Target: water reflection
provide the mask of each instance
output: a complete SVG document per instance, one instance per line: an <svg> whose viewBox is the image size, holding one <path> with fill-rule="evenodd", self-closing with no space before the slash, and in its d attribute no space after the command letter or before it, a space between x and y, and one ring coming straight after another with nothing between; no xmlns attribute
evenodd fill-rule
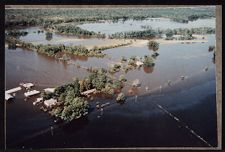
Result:
<svg viewBox="0 0 225 152"><path fill-rule="evenodd" d="M149 67L147 66L143 66L143 69L145 73L149 73L148 74L153 72L154 70L154 66Z"/></svg>

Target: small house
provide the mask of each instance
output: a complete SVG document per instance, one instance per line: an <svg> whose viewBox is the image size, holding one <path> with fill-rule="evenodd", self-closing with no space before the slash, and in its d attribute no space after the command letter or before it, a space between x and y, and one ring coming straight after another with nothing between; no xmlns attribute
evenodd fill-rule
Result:
<svg viewBox="0 0 225 152"><path fill-rule="evenodd" d="M47 107L51 107L55 105L56 105L57 101L58 100L52 98L48 100L46 100L44 101L44 105Z"/></svg>

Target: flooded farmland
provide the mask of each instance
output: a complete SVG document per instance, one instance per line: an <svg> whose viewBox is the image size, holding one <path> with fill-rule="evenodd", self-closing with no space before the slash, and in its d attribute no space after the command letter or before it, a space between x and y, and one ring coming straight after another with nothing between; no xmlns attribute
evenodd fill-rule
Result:
<svg viewBox="0 0 225 152"><path fill-rule="evenodd" d="M156 52L159 54L154 60L154 67L148 67L143 66L126 72L121 70L111 76L118 78L123 74L127 81L121 91L126 95L126 102L122 104L118 104L114 98L105 97L103 94L95 95L92 100L88 100L91 109L89 114L84 117L66 124L56 123L54 118L47 113L41 111L39 107L32 104L39 95L34 96L25 100L24 95L25 89L16 93L15 98L12 102L6 102L7 148L30 148L34 149L45 148L92 148L147 147L216 147L217 143L216 88L214 56L213 52L208 51L209 46L216 45L215 34L204 34L204 41L200 42L180 43L159 43L159 49L156 51L151 50L146 44L135 45L135 41L130 45L107 49L102 52L107 55L101 58L97 57L83 56L67 54L72 64L65 62L38 52L19 47L12 49L5 47L5 60L6 90L17 87L22 82L31 82L35 84L35 90L42 90L49 87L55 87L69 83L76 78L83 79L90 73L86 70L77 66L91 68L89 67L102 68L109 70L112 65L120 62L122 56L128 58L135 56L142 58L146 55L151 55ZM149 25L154 29L158 28L165 29L204 27L210 27L215 28L215 18L205 19L200 19L186 23L178 23L162 18L155 18L138 21L130 20L114 23L107 21L103 23L87 23L79 25L82 29L109 34L117 32L132 31L140 31L142 25ZM46 30L42 33L37 33L41 28L35 26L21 29L29 33L25 36L21 36L19 40L36 44L61 44L70 46L77 45L96 46L104 44L105 45L113 43L114 39L91 38L85 39L74 36L67 36L54 33L51 40L46 40ZM95 108L96 102L105 103L110 103L110 106L105 107L100 110ZM137 78L141 83L141 87L135 88L128 84Z"/></svg>

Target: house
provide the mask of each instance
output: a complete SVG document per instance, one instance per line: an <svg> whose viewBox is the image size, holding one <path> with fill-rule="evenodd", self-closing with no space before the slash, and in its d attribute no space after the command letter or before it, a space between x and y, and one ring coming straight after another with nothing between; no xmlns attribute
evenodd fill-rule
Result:
<svg viewBox="0 0 225 152"><path fill-rule="evenodd" d="M46 100L44 101L44 105L47 107L51 107L55 105L56 105L57 101L58 100L52 98L48 100Z"/></svg>

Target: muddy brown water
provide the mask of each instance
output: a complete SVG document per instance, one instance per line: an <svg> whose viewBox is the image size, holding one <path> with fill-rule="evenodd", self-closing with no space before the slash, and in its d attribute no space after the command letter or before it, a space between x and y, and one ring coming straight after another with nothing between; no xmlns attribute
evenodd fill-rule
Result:
<svg viewBox="0 0 225 152"><path fill-rule="evenodd" d="M215 44L215 35L208 35L209 42L205 43L181 44L161 44L158 51L159 55L155 60L155 65L153 69L146 68L142 68L131 71L124 75L130 81L137 78L142 82L142 87L135 90L137 97L137 103L132 95L128 97L128 101L122 105L116 104L114 99L97 98L91 104L93 108L95 105L95 101L105 102L109 102L113 105L105 108L102 117L100 111L94 111L90 113L86 119L75 121L63 127L56 129L53 136L49 133L38 136L28 140L22 141L26 137L54 125L53 119L46 113L42 112L37 106L33 106L32 102L36 100L36 96L24 101L24 90L17 93L14 102L6 102L7 122L7 148L31 148L96 147L163 147L167 146L172 147L176 146L183 147L207 147L207 145L190 133L180 124L179 124L156 106L155 101L163 106L179 118L213 146L217 145L216 123L215 74L215 66L212 60L213 56L213 52L208 52L208 46ZM6 84L6 89L10 89L18 86L20 82L31 82L36 84L35 89L40 90L49 87L54 87L69 82L75 77L82 79L88 74L86 70L78 69L73 65L68 65L53 58L20 48L13 50L5 48ZM118 62L121 56L130 57L135 54L141 57L154 53L147 46L133 47L126 46L107 50L105 52L111 59L105 58L85 57L71 56L73 62L87 67L91 66L96 67L108 68L111 63ZM163 87L162 91L157 90L148 95L144 87L149 87L150 92L161 85ZM131 87L127 86L122 90L127 96ZM184 81L180 80L180 75L189 76ZM172 86L165 85L168 80L172 80ZM204 71L205 66L209 67L209 71ZM119 78L120 72L114 75Z"/></svg>

